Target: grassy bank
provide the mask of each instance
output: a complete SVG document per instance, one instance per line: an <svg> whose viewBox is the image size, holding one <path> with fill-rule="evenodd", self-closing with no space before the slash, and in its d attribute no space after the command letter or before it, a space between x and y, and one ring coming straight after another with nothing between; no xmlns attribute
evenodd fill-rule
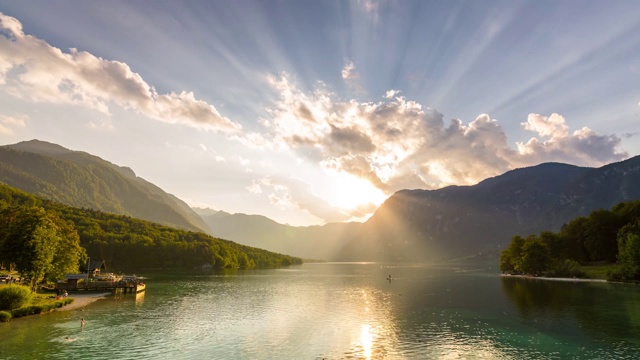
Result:
<svg viewBox="0 0 640 360"><path fill-rule="evenodd" d="M585 265L581 267L585 274L587 278L596 279L602 279L607 280L607 273L616 271L621 267L616 264L599 264L597 265Z"/></svg>
<svg viewBox="0 0 640 360"><path fill-rule="evenodd" d="M6 322L14 318L45 313L64 306L73 302L73 298L56 299L55 294L49 293L31 293L27 296L23 296L25 301L21 301L21 305L16 305L20 307L13 308L13 306L5 308L3 311L0 311L0 322ZM16 286L14 285L0 285L0 289L9 289L9 286Z"/></svg>

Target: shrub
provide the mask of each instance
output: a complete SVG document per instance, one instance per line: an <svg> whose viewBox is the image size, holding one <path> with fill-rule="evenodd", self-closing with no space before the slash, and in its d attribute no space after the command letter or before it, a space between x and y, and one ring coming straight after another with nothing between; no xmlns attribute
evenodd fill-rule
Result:
<svg viewBox="0 0 640 360"><path fill-rule="evenodd" d="M4 311L0 311L0 322L7 322L11 320L12 316L10 312Z"/></svg>
<svg viewBox="0 0 640 360"><path fill-rule="evenodd" d="M621 267L619 269L610 271L606 274L609 281L631 281L640 278L640 271L636 268L629 266L625 264Z"/></svg>
<svg viewBox="0 0 640 360"><path fill-rule="evenodd" d="M567 259L563 262L559 262L550 273L551 276L566 277L575 277L580 278L586 276L580 265L575 261Z"/></svg>
<svg viewBox="0 0 640 360"><path fill-rule="evenodd" d="M42 313L44 309L43 306L39 305L35 305L30 307L30 314L38 314Z"/></svg>
<svg viewBox="0 0 640 360"><path fill-rule="evenodd" d="M74 302L76 300L73 298L65 298L64 301L64 305L70 304Z"/></svg>
<svg viewBox="0 0 640 360"><path fill-rule="evenodd" d="M16 318L29 315L29 312L30 308L28 307L23 307L19 308L11 310L11 314L13 318Z"/></svg>
<svg viewBox="0 0 640 360"><path fill-rule="evenodd" d="M22 307L27 304L31 296L31 291L28 287L19 285L12 284L6 286L0 287L0 310L11 310Z"/></svg>

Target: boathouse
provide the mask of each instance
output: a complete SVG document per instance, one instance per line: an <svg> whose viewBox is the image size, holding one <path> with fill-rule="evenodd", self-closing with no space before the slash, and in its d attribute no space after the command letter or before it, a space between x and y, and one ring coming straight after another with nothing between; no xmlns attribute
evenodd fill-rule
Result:
<svg viewBox="0 0 640 360"><path fill-rule="evenodd" d="M106 271L106 264L104 260L94 260L88 259L86 264L85 265L87 273L90 277L94 277L102 272Z"/></svg>

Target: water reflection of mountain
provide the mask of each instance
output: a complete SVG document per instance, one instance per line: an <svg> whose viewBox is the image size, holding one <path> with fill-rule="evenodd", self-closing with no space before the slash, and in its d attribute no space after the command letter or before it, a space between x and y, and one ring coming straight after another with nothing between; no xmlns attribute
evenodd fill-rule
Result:
<svg viewBox="0 0 640 360"><path fill-rule="evenodd" d="M638 286L603 283L591 283L564 281L553 281L537 279L510 277L502 277L502 288L508 299L516 306L522 317L535 323L542 327L562 327L575 322L578 328L582 329L585 336L618 341L628 340L638 346L640 337L640 290Z"/></svg>

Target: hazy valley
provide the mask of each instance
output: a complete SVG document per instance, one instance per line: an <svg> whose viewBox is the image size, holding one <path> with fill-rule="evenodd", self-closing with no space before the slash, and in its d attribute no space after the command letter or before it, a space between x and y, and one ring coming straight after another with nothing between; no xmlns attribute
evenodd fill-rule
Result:
<svg viewBox="0 0 640 360"><path fill-rule="evenodd" d="M609 209L618 202L640 199L640 156L598 168L589 168L557 163L549 163L511 171L471 186L453 186L435 190L402 190L389 197L366 223L332 223L321 226L298 227L280 224L261 215L234 214L207 209L190 209L185 203L145 180L137 177L131 169L123 168L87 153L69 150L54 144L34 140L0 148L0 179L5 183L25 191L63 204L131 216L187 230L200 231L241 244L310 259L353 261L370 261L417 262L475 256L494 258L515 234L529 235L547 230L556 231L566 222L597 209Z"/></svg>

